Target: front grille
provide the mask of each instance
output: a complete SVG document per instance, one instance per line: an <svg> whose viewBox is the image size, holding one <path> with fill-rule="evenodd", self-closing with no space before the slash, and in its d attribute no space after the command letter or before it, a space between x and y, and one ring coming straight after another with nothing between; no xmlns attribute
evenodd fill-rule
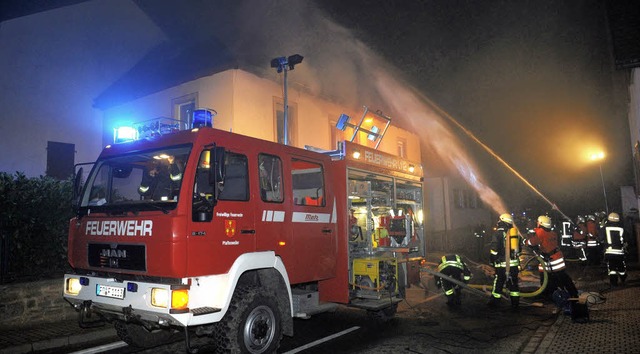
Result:
<svg viewBox="0 0 640 354"><path fill-rule="evenodd" d="M97 243L90 243L88 246L88 262L91 267L131 270L138 271L146 271L146 245L119 244Z"/></svg>

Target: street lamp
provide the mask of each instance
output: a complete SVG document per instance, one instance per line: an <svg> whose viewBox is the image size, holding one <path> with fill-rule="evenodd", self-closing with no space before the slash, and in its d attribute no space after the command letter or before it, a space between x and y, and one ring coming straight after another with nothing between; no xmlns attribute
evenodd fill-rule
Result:
<svg viewBox="0 0 640 354"><path fill-rule="evenodd" d="M270 63L272 68L276 68L278 73L284 72L283 81L284 90L283 97L284 104L283 131L283 141L284 145L288 145L288 138L289 134L288 129L288 108L287 85L287 72L294 69L295 65L301 63L304 57L298 54L295 54L288 57L280 57L272 59Z"/></svg>
<svg viewBox="0 0 640 354"><path fill-rule="evenodd" d="M600 151L601 152L591 154L591 160L594 161L598 161L602 185L605 204L605 209L607 214L609 214L608 203L606 194L606 190L604 182L603 174L602 169L602 160L604 160L605 156L604 152Z"/></svg>

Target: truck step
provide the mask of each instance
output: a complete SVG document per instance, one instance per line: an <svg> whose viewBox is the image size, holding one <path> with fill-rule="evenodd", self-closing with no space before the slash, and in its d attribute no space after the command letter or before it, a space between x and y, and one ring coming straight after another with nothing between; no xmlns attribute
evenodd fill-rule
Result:
<svg viewBox="0 0 640 354"><path fill-rule="evenodd" d="M220 308L206 307L201 307L199 308L191 309L191 311L189 311L195 315L193 316L198 316L208 314L219 312L222 310Z"/></svg>

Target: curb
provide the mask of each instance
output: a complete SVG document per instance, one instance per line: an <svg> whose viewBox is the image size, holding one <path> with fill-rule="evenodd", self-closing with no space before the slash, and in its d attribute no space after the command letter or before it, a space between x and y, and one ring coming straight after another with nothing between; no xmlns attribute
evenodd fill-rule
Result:
<svg viewBox="0 0 640 354"><path fill-rule="evenodd" d="M17 345L10 347L0 349L0 354L15 354L30 353L61 348L88 343L112 337L117 339L117 335L115 329L109 328L88 333L72 335L57 338L49 339Z"/></svg>

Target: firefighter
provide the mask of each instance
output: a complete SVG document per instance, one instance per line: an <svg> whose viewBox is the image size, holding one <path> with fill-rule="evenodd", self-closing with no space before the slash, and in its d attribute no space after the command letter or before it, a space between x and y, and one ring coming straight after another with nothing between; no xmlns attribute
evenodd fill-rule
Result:
<svg viewBox="0 0 640 354"><path fill-rule="evenodd" d="M518 309L520 295L518 282L519 266L519 245L518 230L514 227L512 215L506 213L499 215L499 220L492 238L490 252L490 260L495 270L494 282L492 292L492 297L488 305L493 308L498 304L502 296L502 291L505 284L509 290L512 309Z"/></svg>
<svg viewBox="0 0 640 354"><path fill-rule="evenodd" d="M586 226L584 217L578 216L576 219L576 224L573 231L572 245L575 250L577 250L579 260L584 262L588 259L585 252L586 242L587 227Z"/></svg>
<svg viewBox="0 0 640 354"><path fill-rule="evenodd" d="M468 283L472 275L469 269L460 256L454 254L443 256L437 270L438 272L465 283ZM461 286L435 275L434 279L437 287L442 289L447 299L447 305L451 307L457 306L461 304Z"/></svg>
<svg viewBox="0 0 640 354"><path fill-rule="evenodd" d="M607 264L609 278L611 286L614 287L618 285L618 278L624 286L626 278L625 250L624 229L620 220L620 215L614 212L608 215L605 227L601 229L599 237L605 248L605 260Z"/></svg>
<svg viewBox="0 0 640 354"><path fill-rule="evenodd" d="M167 159L168 165L162 163L154 160L143 175L138 191L143 198L148 198L154 200L159 200L170 199L177 195L178 187L182 178L182 170L172 155Z"/></svg>
<svg viewBox="0 0 640 354"><path fill-rule="evenodd" d="M544 267L549 276L549 284L553 284L553 288L547 290L552 294L556 287L566 290L571 298L578 298L578 292L573 281L565 270L566 266L563 254L559 247L557 233L551 229L552 225L551 219L547 216L543 215L538 217L537 222L537 227L531 232L527 234L527 239L524 243L531 247L539 253L545 262Z"/></svg>
<svg viewBox="0 0 640 354"><path fill-rule="evenodd" d="M587 265L599 265L601 260L600 259L601 248L598 239L599 238L598 227L595 216L593 215L587 215L586 225L587 231L586 237L587 259Z"/></svg>

